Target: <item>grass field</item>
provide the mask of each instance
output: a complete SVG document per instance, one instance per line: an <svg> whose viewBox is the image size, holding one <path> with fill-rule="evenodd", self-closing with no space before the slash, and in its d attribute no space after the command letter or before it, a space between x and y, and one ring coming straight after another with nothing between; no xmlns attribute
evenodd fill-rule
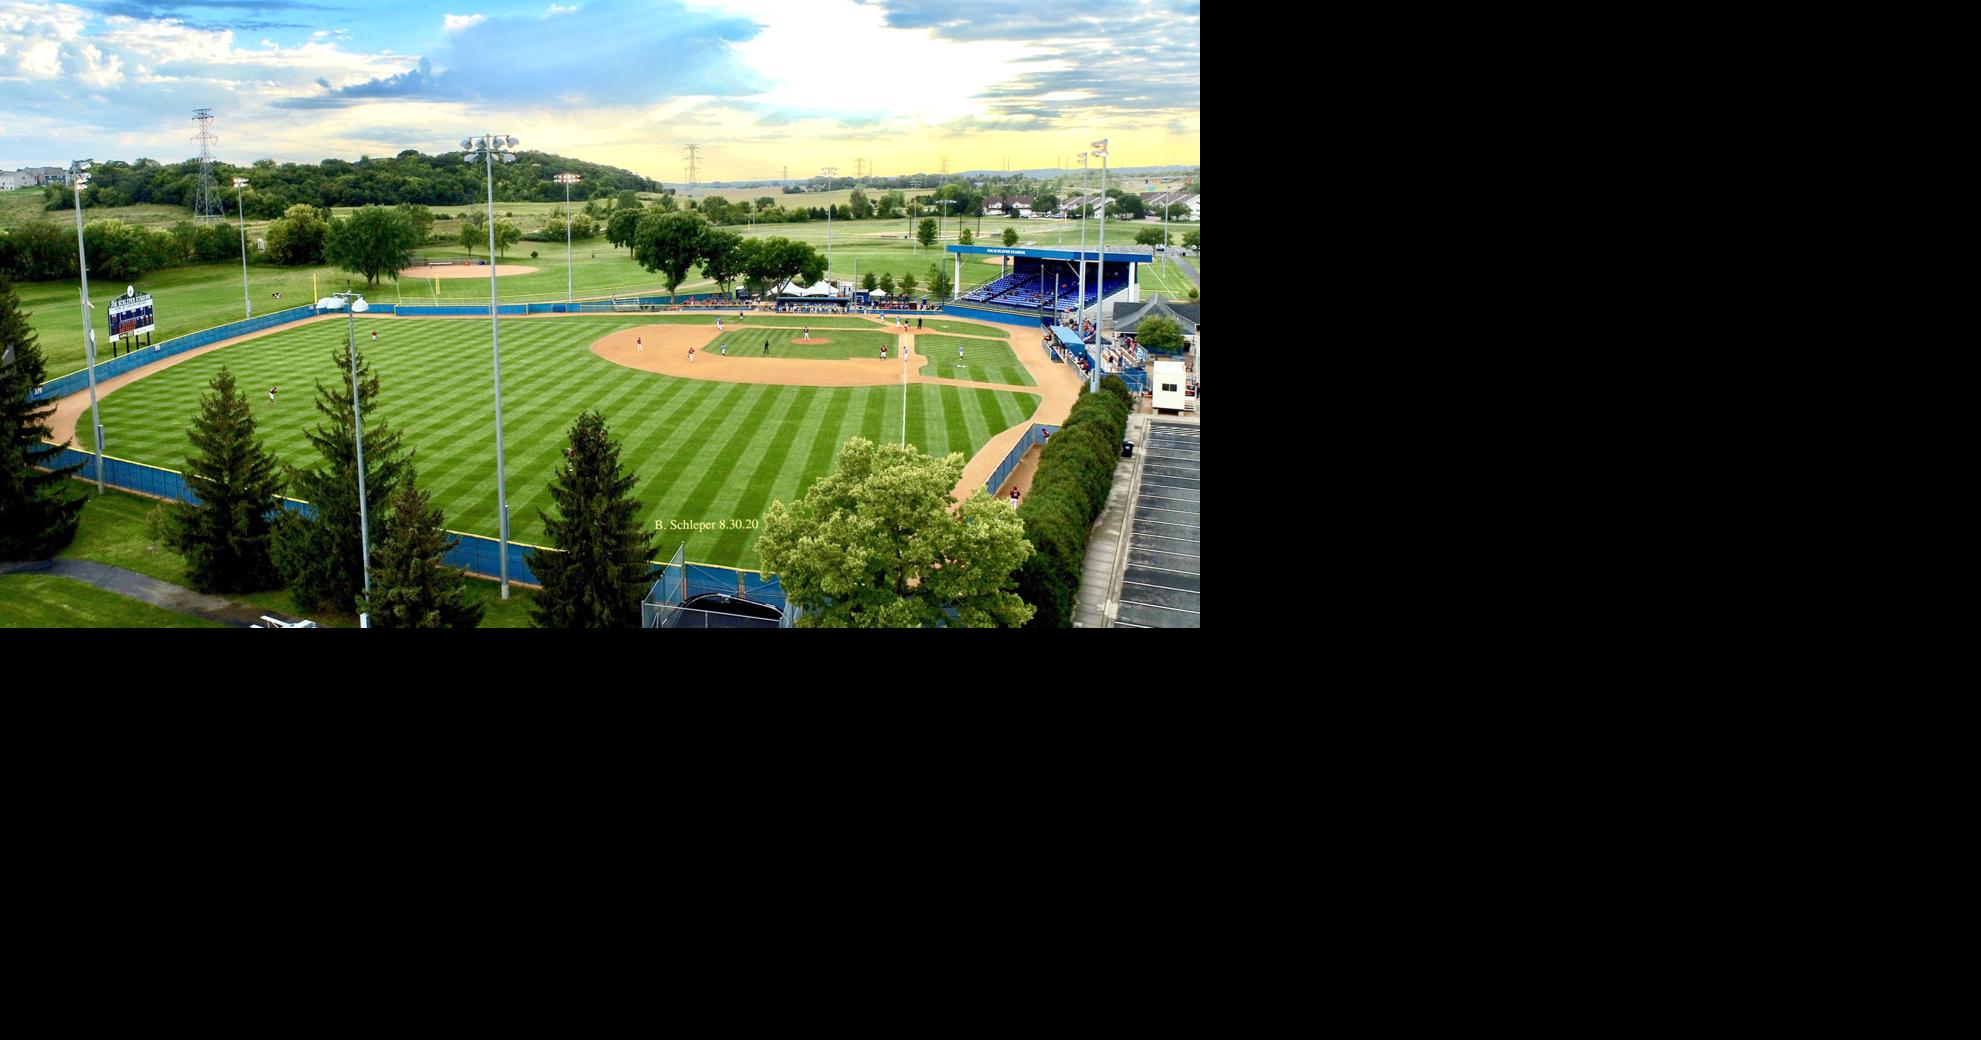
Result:
<svg viewBox="0 0 1981 1040"><path fill-rule="evenodd" d="M75 539L56 558L84 559L120 567L189 588L183 559L169 547L150 543L145 528L146 515L161 502L111 489L101 496L90 494L94 487L83 481L71 481L72 492L88 498ZM498 582L470 578L466 587L485 606L482 627L529 627L528 613L534 594L532 590L512 586L510 600L502 601ZM278 589L254 593L232 594L228 598L291 616L305 616L327 627L358 627L354 613L322 610L302 611L287 590ZM10 594L0 588L0 611L4 611ZM207 627L199 618L184 618L199 627ZM65 623L61 627L84 627L79 622ZM184 616L162 611L177 619Z"/></svg>
<svg viewBox="0 0 1981 1040"><path fill-rule="evenodd" d="M0 628L226 628L226 625L155 606L72 579L46 574L0 574Z"/></svg>
<svg viewBox="0 0 1981 1040"><path fill-rule="evenodd" d="M286 268L253 263L248 272L248 294L255 315L306 304L318 293L356 289L381 303L485 304L489 298L486 279L435 280L409 277L365 290L362 280L331 267ZM236 262L161 269L140 279L136 287L155 296L158 327L153 342L209 328L244 317L241 269ZM924 296L929 265L938 262L950 269L941 244L955 241L958 220L944 221L944 238L928 250L903 237L908 221L835 221L830 232L831 276L857 280L867 272L901 277L911 273L924 283L914 294ZM85 364L76 281L21 283L16 288L43 350L50 379L76 371ZM574 243L569 277L579 298L665 292L661 279L633 262L629 250L611 247L602 236ZM506 303L547 302L565 298L567 277L564 244L519 242L500 261L536 267L536 273L499 279L500 298ZM1018 231L1022 245L1059 248L1079 245L1078 222L985 218L978 243L997 241L1007 226ZM828 233L826 222L728 227L745 238L780 236L807 242L826 253ZM125 284L96 277L91 286L100 357L110 353L105 317L109 300L122 293ZM159 210L159 227L190 216L189 211L166 206L84 210L86 220L140 216L130 211ZM39 196L33 191L0 193L7 221L25 214ZM965 262L961 292L998 277L996 265ZM469 257L471 251L435 243L418 252L437 259ZM548 213L550 203L498 203L497 212ZM1150 277L1167 279L1158 290L1188 296L1182 277L1167 271ZM1110 242L1129 243L1140 224L1116 225L1110 222ZM708 291L713 285L692 269L678 292ZM434 225L443 242L452 236L445 222ZM1176 236L1197 225L1171 222ZM1096 245L1098 224L1088 234L1089 247Z"/></svg>
<svg viewBox="0 0 1981 1040"><path fill-rule="evenodd" d="M824 329L814 326L813 337L832 341L824 344L798 344L791 341L804 336L804 329L776 328L758 328L719 338L707 349L716 353L725 340L732 355L813 360L842 360L852 358L879 358L881 347L886 346L890 356L896 356L896 334L878 331L857 331L842 329ZM763 350L766 340L771 345L767 356Z"/></svg>
<svg viewBox="0 0 1981 1040"><path fill-rule="evenodd" d="M920 372L925 375L1022 386L1036 386L1035 382L1004 341L929 335L924 334L916 338L916 350L928 358ZM964 350L960 365L956 353L959 346Z"/></svg>
<svg viewBox="0 0 1981 1040"><path fill-rule="evenodd" d="M591 354L587 345L609 332L642 326L650 320L630 315L507 321L502 326L506 469L513 539L533 544L545 541L538 509L553 506L546 487L579 411L601 409L636 476L646 524L662 523L661 556L687 535L666 528L669 523L739 521L745 526L693 533L687 557L698 562L755 568L755 523L772 500L791 501L832 466L839 445L855 434L883 441L901 436L903 387L794 387L687 380L627 369ZM367 418L401 430L415 455L422 487L430 491L452 529L493 536L497 533L489 323L474 319L358 319L360 346L382 381L381 403ZM344 326L327 323L288 330L210 353L147 377L102 400L108 454L178 470L191 450L185 433L207 383L224 363L248 391L263 437L281 458L303 465L316 464L303 433L321 420L312 403L313 382L341 378L331 359ZM1039 399L1034 395L913 383L905 389L908 440L932 454L975 453L992 435L1030 417ZM282 386L277 403L266 400L269 385ZM384 338L369 343L372 327Z"/></svg>

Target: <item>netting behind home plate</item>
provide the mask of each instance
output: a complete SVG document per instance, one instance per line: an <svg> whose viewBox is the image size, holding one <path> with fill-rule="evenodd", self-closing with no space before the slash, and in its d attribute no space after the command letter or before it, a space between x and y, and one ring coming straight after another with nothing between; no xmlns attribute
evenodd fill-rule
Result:
<svg viewBox="0 0 1981 1040"><path fill-rule="evenodd" d="M663 568L647 598L642 603L642 626L648 628L791 628L796 612L786 602L777 581L750 572L686 563L684 542Z"/></svg>
<svg viewBox="0 0 1981 1040"><path fill-rule="evenodd" d="M677 549L642 604L642 628L662 628L671 627L686 597L686 570L684 565L685 545L684 541Z"/></svg>

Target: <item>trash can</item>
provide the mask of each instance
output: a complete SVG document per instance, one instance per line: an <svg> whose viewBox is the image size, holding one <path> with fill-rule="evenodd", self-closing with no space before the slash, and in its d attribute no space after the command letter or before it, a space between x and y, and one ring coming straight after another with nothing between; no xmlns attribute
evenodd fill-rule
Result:
<svg viewBox="0 0 1981 1040"><path fill-rule="evenodd" d="M1123 458L1132 458L1134 451L1134 445L1132 441L1124 440L1122 443L1122 449L1121 453Z"/></svg>

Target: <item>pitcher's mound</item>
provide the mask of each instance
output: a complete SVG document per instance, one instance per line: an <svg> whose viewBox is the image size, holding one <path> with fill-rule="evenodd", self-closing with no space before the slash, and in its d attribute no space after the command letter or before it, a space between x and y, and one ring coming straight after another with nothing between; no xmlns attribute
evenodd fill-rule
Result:
<svg viewBox="0 0 1981 1040"><path fill-rule="evenodd" d="M401 273L401 278L457 279L490 277L490 265L478 265L456 264L445 266L420 266L409 268ZM538 273L535 266L494 264L494 272L497 277Z"/></svg>

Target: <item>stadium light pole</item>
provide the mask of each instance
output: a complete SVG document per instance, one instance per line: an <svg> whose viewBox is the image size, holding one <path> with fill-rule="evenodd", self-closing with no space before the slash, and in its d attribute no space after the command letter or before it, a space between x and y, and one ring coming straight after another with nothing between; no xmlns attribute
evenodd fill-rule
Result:
<svg viewBox="0 0 1981 1040"><path fill-rule="evenodd" d="M571 265L572 265L570 195L570 185L581 180L580 174L562 173L555 176L554 181L565 185L566 202L567 244L567 305L574 303L574 295Z"/></svg>
<svg viewBox="0 0 1981 1040"><path fill-rule="evenodd" d="M1099 270L1097 274L1096 322L1095 343L1100 342L1107 313L1099 307L1105 287L1105 246L1106 202L1105 187L1109 156L1108 139L1103 139L1091 145L1103 161L1100 183L1101 187L1100 201L1101 219L1098 235L1097 252L1099 256ZM1089 375L1089 392L1098 392L1100 366L1097 359Z"/></svg>
<svg viewBox="0 0 1981 1040"><path fill-rule="evenodd" d="M496 271L494 263L495 243L492 179L493 166L498 161L512 164L516 159L513 149L517 142L514 136L489 134L461 140L464 161L484 160L487 173L487 207L491 269L490 273L491 295L490 308L495 399L495 425L499 534L499 572L502 600L510 598L508 567L509 523L505 485L499 335Z"/></svg>
<svg viewBox="0 0 1981 1040"><path fill-rule="evenodd" d="M359 395L359 386L355 355L355 314L369 310L369 304L359 292L339 292L317 301L318 310L343 310L347 311L348 355L350 360L359 507L361 526L361 562L364 590L368 599L371 588L369 574L368 512L366 502L365 468L362 450L362 422ZM368 628L368 613L360 613L361 628Z"/></svg>
<svg viewBox="0 0 1981 1040"><path fill-rule="evenodd" d="M829 278L832 270L831 251L831 228L833 207L829 202L827 207L828 213L827 262L826 274ZM830 193L832 186L831 178L836 174L836 166L822 167L822 176L827 178L826 190Z"/></svg>
<svg viewBox="0 0 1981 1040"><path fill-rule="evenodd" d="M95 445L97 493L104 494L104 472L103 429L100 421L94 365L96 353L94 332L90 317L91 304L89 299L86 252L80 196L81 189L88 181L93 159L72 161L70 168L71 180L74 193L78 241L81 302L90 392L91 422Z"/></svg>
<svg viewBox="0 0 1981 1040"><path fill-rule="evenodd" d="M1078 294L1075 327L1077 334L1079 325L1086 315L1086 306L1085 293L1087 264L1085 255L1086 239L1086 215L1083 202L1080 217L1081 240L1078 276ZM1077 155L1078 161L1083 170L1080 199L1085 200L1087 189L1086 170L1088 166L1088 153L1082 152Z"/></svg>
<svg viewBox="0 0 1981 1040"><path fill-rule="evenodd" d="M249 183L246 178L235 177L232 184L237 190L237 216L240 226L243 272L244 318L252 318L251 297L249 291L247 256L245 246L245 220L242 190Z"/></svg>

